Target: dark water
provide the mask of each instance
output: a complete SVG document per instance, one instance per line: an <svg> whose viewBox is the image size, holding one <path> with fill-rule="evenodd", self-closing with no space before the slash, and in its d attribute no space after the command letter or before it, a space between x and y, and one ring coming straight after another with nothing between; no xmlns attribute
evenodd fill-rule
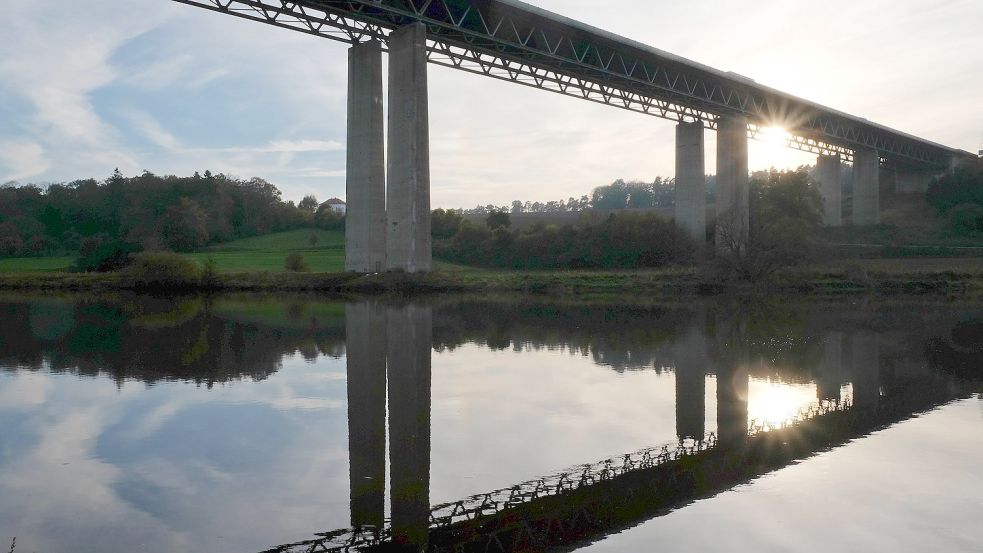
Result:
<svg viewBox="0 0 983 553"><path fill-rule="evenodd" d="M107 298L0 296L0 548L17 536L16 552L256 552L307 540L279 551L331 550L348 542L372 546L380 539L442 551L587 550L754 551L983 551L983 400L983 306L929 301L684 301L668 304L590 304L520 298L445 299L385 304L306 297L151 298L122 295Z"/></svg>

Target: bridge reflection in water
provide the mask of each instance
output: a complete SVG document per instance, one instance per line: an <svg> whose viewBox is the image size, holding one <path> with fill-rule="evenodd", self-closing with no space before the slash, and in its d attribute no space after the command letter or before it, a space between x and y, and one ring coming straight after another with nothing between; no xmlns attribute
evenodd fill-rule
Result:
<svg viewBox="0 0 983 553"><path fill-rule="evenodd" d="M636 451L505 488L438 505L430 506L431 355L433 346L433 307L414 304L384 306L365 302L346 305L352 528L319 534L311 540L275 547L268 552L385 550L430 551L516 551L575 545L651 518L700 497L712 495L770 471L962 396L955 381L921 366L892 377L889 389L882 390L880 334L866 329L825 332L820 349L816 403L781 420L749 421L749 404L752 339L740 317L719 319L701 310L682 328L670 354L675 368L677 443ZM706 386L710 372L716 375L716 432L705 432ZM385 461L387 397L390 474L390 518L385 517Z"/></svg>

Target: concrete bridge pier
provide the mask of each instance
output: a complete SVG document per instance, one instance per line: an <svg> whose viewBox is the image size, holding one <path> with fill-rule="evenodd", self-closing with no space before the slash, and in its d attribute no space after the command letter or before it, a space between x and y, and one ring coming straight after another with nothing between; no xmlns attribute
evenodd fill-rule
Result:
<svg viewBox="0 0 983 553"><path fill-rule="evenodd" d="M345 266L346 271L362 273L381 272L386 269L386 191L382 65L382 47L377 40L354 45L349 51L346 190L347 196Z"/></svg>
<svg viewBox="0 0 983 553"><path fill-rule="evenodd" d="M871 150L855 150L854 155L853 224L858 226L873 225L880 223L879 200L879 188L880 164L878 152Z"/></svg>
<svg viewBox="0 0 983 553"><path fill-rule="evenodd" d="M431 385L432 309L427 306L408 305L389 309L387 316L387 339L389 411L391 486L391 517L392 541L403 550L425 551L427 546L430 509Z"/></svg>
<svg viewBox="0 0 983 553"><path fill-rule="evenodd" d="M747 117L738 115L725 115L718 118L717 139L717 199L716 248L718 252L727 252L736 253L746 250L749 230L749 194Z"/></svg>
<svg viewBox="0 0 983 553"><path fill-rule="evenodd" d="M838 155L829 156L823 154L817 158L817 176L824 205L824 225L829 226L842 226L842 180L841 161Z"/></svg>
<svg viewBox="0 0 983 553"><path fill-rule="evenodd" d="M676 128L675 215L676 224L683 228L701 245L706 242L706 193L704 127L701 121L694 122L680 122Z"/></svg>
<svg viewBox="0 0 983 553"><path fill-rule="evenodd" d="M386 445L386 349L379 346L386 342L386 315L381 306L366 303L347 303L345 310L350 479L351 505L351 521L354 528L371 527L380 528L384 525Z"/></svg>
<svg viewBox="0 0 983 553"><path fill-rule="evenodd" d="M427 70L426 47L426 26L421 23L414 23L398 29L389 36L389 88L387 222L387 270L411 273L429 272L432 268L430 191Z"/></svg>

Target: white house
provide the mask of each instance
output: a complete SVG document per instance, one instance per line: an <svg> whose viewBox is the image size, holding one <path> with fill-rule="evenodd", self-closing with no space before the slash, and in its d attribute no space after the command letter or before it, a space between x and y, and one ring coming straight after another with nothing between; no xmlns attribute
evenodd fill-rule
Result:
<svg viewBox="0 0 983 553"><path fill-rule="evenodd" d="M343 215L347 213L346 212L347 207L346 202L338 198L332 198L324 202L335 212Z"/></svg>

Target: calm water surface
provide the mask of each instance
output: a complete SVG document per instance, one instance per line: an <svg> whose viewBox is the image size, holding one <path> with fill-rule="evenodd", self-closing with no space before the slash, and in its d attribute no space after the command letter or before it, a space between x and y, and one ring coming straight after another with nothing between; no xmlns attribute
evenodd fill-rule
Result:
<svg viewBox="0 0 983 553"><path fill-rule="evenodd" d="M338 531L324 546L382 538L434 550L523 550L546 546L604 551L663 549L674 551L981 550L983 546L983 400L983 307L926 302L689 301L662 305L605 305L516 298L381 303L304 297L153 298L121 295L108 298L0 296L0 540L17 539L17 552L256 552ZM280 550L303 551L310 543Z"/></svg>

